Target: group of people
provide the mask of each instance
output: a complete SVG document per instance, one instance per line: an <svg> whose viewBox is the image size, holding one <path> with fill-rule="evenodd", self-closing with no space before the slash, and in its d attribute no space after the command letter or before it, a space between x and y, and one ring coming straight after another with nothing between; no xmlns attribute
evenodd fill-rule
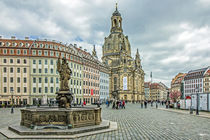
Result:
<svg viewBox="0 0 210 140"><path fill-rule="evenodd" d="M119 108L124 109L125 109L125 101L123 100L114 100L112 104L112 109L121 109Z"/></svg>

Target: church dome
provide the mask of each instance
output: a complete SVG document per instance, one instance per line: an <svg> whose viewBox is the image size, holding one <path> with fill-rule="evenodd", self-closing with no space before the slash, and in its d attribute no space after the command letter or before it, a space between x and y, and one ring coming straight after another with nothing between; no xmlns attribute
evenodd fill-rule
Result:
<svg viewBox="0 0 210 140"><path fill-rule="evenodd" d="M116 9L112 15L115 16L121 16L121 15L117 9Z"/></svg>

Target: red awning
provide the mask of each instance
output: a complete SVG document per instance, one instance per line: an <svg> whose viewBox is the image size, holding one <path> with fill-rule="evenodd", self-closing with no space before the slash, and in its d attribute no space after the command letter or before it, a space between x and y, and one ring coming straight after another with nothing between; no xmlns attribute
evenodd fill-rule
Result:
<svg viewBox="0 0 210 140"><path fill-rule="evenodd" d="M186 96L186 99L191 99L191 96Z"/></svg>

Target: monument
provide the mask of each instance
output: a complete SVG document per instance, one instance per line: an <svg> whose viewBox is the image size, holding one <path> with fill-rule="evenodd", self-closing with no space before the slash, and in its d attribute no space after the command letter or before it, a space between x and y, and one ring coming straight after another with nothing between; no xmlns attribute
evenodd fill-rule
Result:
<svg viewBox="0 0 210 140"><path fill-rule="evenodd" d="M58 103L58 107L61 108L67 108L71 107L71 103L73 99L72 93L71 93L69 89L69 85L68 84L71 77L72 72L68 65L68 61L67 63L65 56L62 60L62 64L60 63L60 59L58 59L57 68L58 73L59 71L60 79L60 88L59 92L56 93L57 95L56 99Z"/></svg>

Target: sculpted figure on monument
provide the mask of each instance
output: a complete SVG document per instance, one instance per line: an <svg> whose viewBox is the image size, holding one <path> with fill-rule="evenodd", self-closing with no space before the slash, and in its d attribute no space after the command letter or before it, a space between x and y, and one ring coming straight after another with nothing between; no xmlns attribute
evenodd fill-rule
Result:
<svg viewBox="0 0 210 140"><path fill-rule="evenodd" d="M58 73L59 71L60 79L60 91L69 91L69 86L68 84L71 77L72 72L68 65L68 63L65 57L62 59L62 64L60 63L60 59L58 59L57 68Z"/></svg>

